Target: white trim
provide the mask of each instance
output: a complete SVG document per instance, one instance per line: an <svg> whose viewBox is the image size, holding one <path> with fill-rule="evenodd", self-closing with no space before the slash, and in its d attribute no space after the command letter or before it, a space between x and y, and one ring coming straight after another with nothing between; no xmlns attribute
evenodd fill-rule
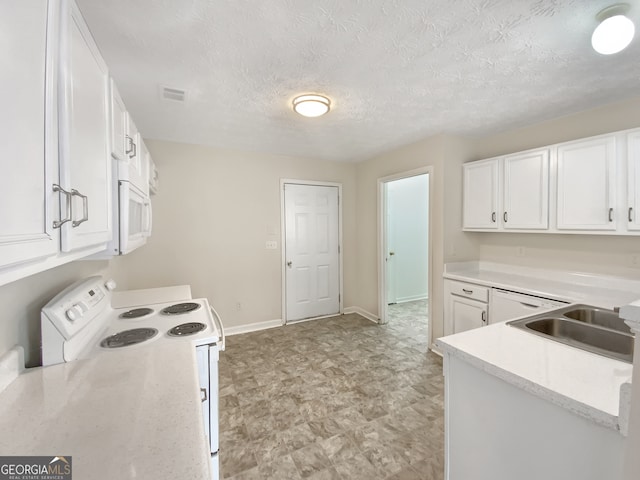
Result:
<svg viewBox="0 0 640 480"><path fill-rule="evenodd" d="M280 180L280 195L281 211L280 218L281 234L280 238L281 250L281 312L283 325L287 325L286 310L286 265L285 267L286 251L285 212L285 201L284 190L285 184L309 185L335 187L338 187L338 207L339 261L339 311L338 315L343 313L343 301L344 297L343 286L344 285L343 276L343 206L342 183L332 182L301 180L282 178Z"/></svg>
<svg viewBox="0 0 640 480"><path fill-rule="evenodd" d="M22 346L17 345L3 354L0 358L0 392L7 388L25 369L24 356L24 350Z"/></svg>
<svg viewBox="0 0 640 480"><path fill-rule="evenodd" d="M414 296L401 297L403 298L396 299L396 304L407 303L415 301L424 300L428 300L428 296L426 295L412 295Z"/></svg>
<svg viewBox="0 0 640 480"><path fill-rule="evenodd" d="M433 254L433 230L434 206L434 170L432 166L427 166L379 178L377 181L377 217L378 243L377 247L378 281L378 301L379 323L383 324L387 323L386 278L386 269L385 254L386 250L385 213L385 191L384 187L386 183L393 181L420 175L428 174L429 194L428 263L428 287L427 298L433 299ZM428 344L430 349L432 349L432 327L433 321L428 321Z"/></svg>
<svg viewBox="0 0 640 480"><path fill-rule="evenodd" d="M350 314L355 313L377 324L380 324L378 317L372 313L360 307L352 306L353 307L348 307L344 309L343 314Z"/></svg>
<svg viewBox="0 0 640 480"><path fill-rule="evenodd" d="M225 327L225 336L230 336L257 331L278 327L283 325L282 319L277 319L261 322L257 322L249 324L242 325L230 327Z"/></svg>
<svg viewBox="0 0 640 480"><path fill-rule="evenodd" d="M337 317L342 315L341 311L338 313L324 315L316 317L312 317L294 320L290 321L285 324L283 321L283 325L294 325L300 323L317 320Z"/></svg>

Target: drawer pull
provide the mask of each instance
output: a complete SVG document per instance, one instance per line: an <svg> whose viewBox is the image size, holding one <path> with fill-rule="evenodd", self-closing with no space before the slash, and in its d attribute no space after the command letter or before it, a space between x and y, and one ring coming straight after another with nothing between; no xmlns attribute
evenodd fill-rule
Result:
<svg viewBox="0 0 640 480"><path fill-rule="evenodd" d="M465 289L463 287L462 291L467 294L472 294L473 292L473 290Z"/></svg>

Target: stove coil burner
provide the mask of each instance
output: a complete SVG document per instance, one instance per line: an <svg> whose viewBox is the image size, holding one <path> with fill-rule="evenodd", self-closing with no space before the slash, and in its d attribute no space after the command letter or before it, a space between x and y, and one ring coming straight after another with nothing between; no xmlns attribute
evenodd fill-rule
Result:
<svg viewBox="0 0 640 480"><path fill-rule="evenodd" d="M198 303L192 302L188 302L182 303L172 305L161 310L161 312L166 315L178 315L188 313L196 310L202 306Z"/></svg>
<svg viewBox="0 0 640 480"><path fill-rule="evenodd" d="M123 313L119 315L119 318L126 319L134 319L142 317L153 313L153 309L149 308L136 308L138 309L133 309Z"/></svg>
<svg viewBox="0 0 640 480"><path fill-rule="evenodd" d="M169 330L168 334L169 336L178 337L187 336L195 334L205 329L207 325L197 322L192 322L179 325Z"/></svg>
<svg viewBox="0 0 640 480"><path fill-rule="evenodd" d="M158 330L154 328L136 328L119 332L106 338L101 341L100 346L104 348L117 348L124 347L140 343L152 338L158 333Z"/></svg>

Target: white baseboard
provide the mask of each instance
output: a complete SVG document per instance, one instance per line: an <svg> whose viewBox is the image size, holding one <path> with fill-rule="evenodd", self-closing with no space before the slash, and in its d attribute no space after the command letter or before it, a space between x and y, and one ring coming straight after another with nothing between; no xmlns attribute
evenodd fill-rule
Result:
<svg viewBox="0 0 640 480"><path fill-rule="evenodd" d="M281 319L273 320L242 325L230 327L225 327L225 335L228 336L236 335L246 333L263 330L282 326L283 324Z"/></svg>
<svg viewBox="0 0 640 480"><path fill-rule="evenodd" d="M378 316L371 313L360 307L354 306L342 309L344 314L356 313L369 320L377 324L380 322Z"/></svg>
<svg viewBox="0 0 640 480"><path fill-rule="evenodd" d="M425 295L417 295L415 296L402 297L397 299L396 298L396 303L400 304L401 303L406 303L414 301L423 300L427 300L429 296Z"/></svg>

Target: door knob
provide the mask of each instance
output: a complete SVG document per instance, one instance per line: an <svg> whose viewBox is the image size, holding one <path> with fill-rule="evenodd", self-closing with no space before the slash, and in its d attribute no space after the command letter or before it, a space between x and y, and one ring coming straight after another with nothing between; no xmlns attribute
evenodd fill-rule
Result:
<svg viewBox="0 0 640 480"><path fill-rule="evenodd" d="M292 261L288 261L287 264L287 265L290 269L292 266Z"/></svg>

